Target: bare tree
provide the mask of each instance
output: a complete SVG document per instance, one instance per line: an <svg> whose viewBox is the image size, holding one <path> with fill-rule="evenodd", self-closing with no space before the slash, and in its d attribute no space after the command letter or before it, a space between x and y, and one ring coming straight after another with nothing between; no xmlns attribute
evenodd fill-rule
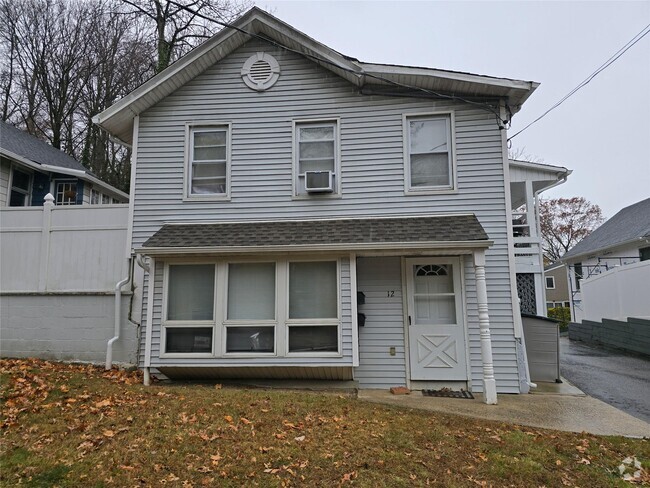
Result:
<svg viewBox="0 0 650 488"><path fill-rule="evenodd" d="M54 147L72 151L72 141L68 139L74 134L71 122L84 85L94 68L92 59L88 56L90 11L87 4L82 2L68 3L63 0L29 0L22 2L3 0L0 8L4 24L9 26L4 35L5 50L11 52L12 70L17 69L19 76L14 80L13 73L3 98L8 101L14 95L15 109L19 112L28 131L33 134L47 138Z"/></svg>
<svg viewBox="0 0 650 488"><path fill-rule="evenodd" d="M127 192L130 179L130 151L110 140L107 134L92 123L92 117L107 108L182 55L221 28L221 24L231 21L249 5L246 0L0 0L0 86L0 113L2 120L11 122L78 159L99 177Z"/></svg>
<svg viewBox="0 0 650 488"><path fill-rule="evenodd" d="M545 159L530 154L526 152L526 147L520 147L518 148L512 148L508 150L508 155L509 159L537 163L543 163Z"/></svg>
<svg viewBox="0 0 650 488"><path fill-rule="evenodd" d="M600 207L587 201L584 197L574 197L570 198L561 198L545 200L540 200L540 225L543 242L543 250L546 257L551 261L556 261L570 249L603 223L604 219Z"/></svg>
<svg viewBox="0 0 650 488"><path fill-rule="evenodd" d="M157 49L157 56L156 73L163 70L176 59L222 28L215 22L208 22L206 18L213 19L221 23L228 23L245 11L250 4L247 0L183 0L172 1L166 0L121 0L127 7L124 12L146 18L154 29Z"/></svg>
<svg viewBox="0 0 650 488"><path fill-rule="evenodd" d="M92 123L92 117L107 108L134 89L148 78L153 71L154 54L150 47L144 29L136 22L118 13L118 1L110 1L95 3L96 13L90 47L91 57L96 61L96 68L85 85L77 111L80 120L78 124L82 126L83 140L81 146L80 159L99 177L124 190L128 190L130 165L130 151L109 139L108 134Z"/></svg>
<svg viewBox="0 0 650 488"><path fill-rule="evenodd" d="M3 77L5 81L2 85L3 94L2 98L6 105L3 109L3 120L9 120L10 116L18 120L19 124L25 127L30 134L42 137L41 131L43 110L43 97L39 87L36 71L41 58L44 54L31 34L32 25L29 15L33 2L20 3L9 0L0 0L0 25L4 25L5 29L0 29L1 57L6 60L3 69Z"/></svg>

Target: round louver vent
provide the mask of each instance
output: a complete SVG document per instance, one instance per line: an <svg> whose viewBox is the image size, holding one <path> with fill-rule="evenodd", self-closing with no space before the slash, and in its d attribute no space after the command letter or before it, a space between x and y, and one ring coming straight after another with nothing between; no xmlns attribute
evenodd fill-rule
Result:
<svg viewBox="0 0 650 488"><path fill-rule="evenodd" d="M279 78L280 72L280 68L276 59L269 54L258 52L247 60L242 68L241 73L242 79L249 88L259 91L263 91L273 86Z"/></svg>

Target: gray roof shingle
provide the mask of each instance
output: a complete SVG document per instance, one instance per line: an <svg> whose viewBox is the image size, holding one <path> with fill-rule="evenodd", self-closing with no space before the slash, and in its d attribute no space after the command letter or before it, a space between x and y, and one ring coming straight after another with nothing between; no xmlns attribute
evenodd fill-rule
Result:
<svg viewBox="0 0 650 488"><path fill-rule="evenodd" d="M383 245L425 242L447 242L474 241L485 246L488 236L476 217L472 215L454 215L447 216L407 217L301 221L295 220L267 222L249 222L198 224L166 224L143 244L143 248L215 248L240 247L301 246L337 244L342 245L376 244L378 248Z"/></svg>
<svg viewBox="0 0 650 488"><path fill-rule="evenodd" d="M45 164L62 168L83 171L88 173L87 169L79 162L70 156L33 136L5 122L0 122L0 148L7 150L20 156L39 164Z"/></svg>
<svg viewBox="0 0 650 488"><path fill-rule="evenodd" d="M650 198L648 198L621 210L566 253L562 258L562 261L616 246L622 244L638 239L646 237L650 237Z"/></svg>

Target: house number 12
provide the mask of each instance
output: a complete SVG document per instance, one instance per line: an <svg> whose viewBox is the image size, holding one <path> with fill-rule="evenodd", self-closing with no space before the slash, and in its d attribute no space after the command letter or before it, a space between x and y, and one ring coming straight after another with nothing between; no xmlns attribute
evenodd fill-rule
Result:
<svg viewBox="0 0 650 488"><path fill-rule="evenodd" d="M394 290L389 290L391 291L387 291L387 297L394 297L394 292L395 294Z"/></svg>

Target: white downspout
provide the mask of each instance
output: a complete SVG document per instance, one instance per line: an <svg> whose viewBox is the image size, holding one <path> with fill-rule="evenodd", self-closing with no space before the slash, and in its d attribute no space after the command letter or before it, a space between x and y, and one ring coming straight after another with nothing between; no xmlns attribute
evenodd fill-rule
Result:
<svg viewBox="0 0 650 488"><path fill-rule="evenodd" d="M151 269L150 263L144 261L143 256L144 255L138 254L135 257L135 261L142 269L148 273L150 273ZM143 382L145 386L149 386L151 381L150 369L145 358L145 366L143 372L144 373ZM147 321L146 325L147 329L147 333L151 333L149 332L151 325L148 319L150 315L149 310L153 307L148 298L152 296L150 292L152 284L148 287ZM146 358L146 350L147 346L145 343L145 356Z"/></svg>
<svg viewBox="0 0 650 488"><path fill-rule="evenodd" d="M112 352L113 344L120 338L121 318L121 288L131 281L132 273L132 264L129 258L128 263L129 274L123 279L116 284L114 289L115 293L114 334L114 336L108 341L107 346L105 370L111 370L113 361L112 356Z"/></svg>

